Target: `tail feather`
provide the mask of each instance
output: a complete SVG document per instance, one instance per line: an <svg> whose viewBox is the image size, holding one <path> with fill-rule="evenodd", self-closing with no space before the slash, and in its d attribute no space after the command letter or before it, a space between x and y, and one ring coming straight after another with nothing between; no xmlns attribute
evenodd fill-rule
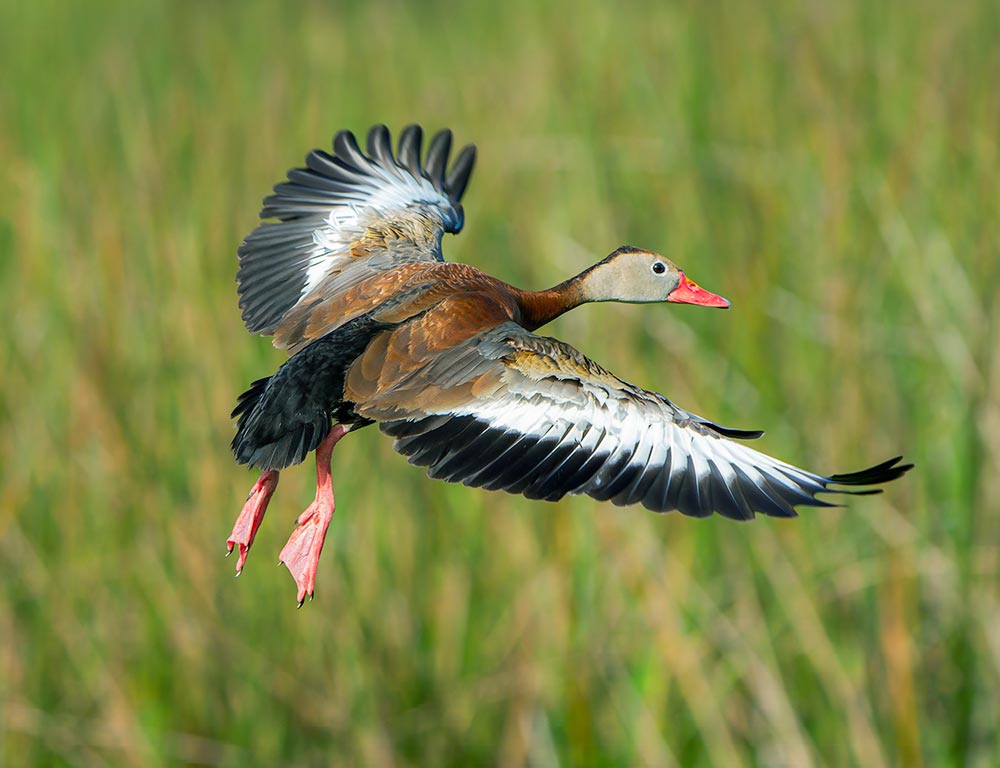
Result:
<svg viewBox="0 0 1000 768"><path fill-rule="evenodd" d="M271 377L267 377L253 381L249 388L238 397L236 406L231 414L231 419L239 416L238 427L242 427L254 407L263 395Z"/></svg>
<svg viewBox="0 0 1000 768"><path fill-rule="evenodd" d="M239 398L231 416L238 417L237 432L231 444L237 462L262 469L280 469L302 462L310 452L317 447L329 430L331 422L330 415L300 396L292 381L277 375L257 380Z"/></svg>

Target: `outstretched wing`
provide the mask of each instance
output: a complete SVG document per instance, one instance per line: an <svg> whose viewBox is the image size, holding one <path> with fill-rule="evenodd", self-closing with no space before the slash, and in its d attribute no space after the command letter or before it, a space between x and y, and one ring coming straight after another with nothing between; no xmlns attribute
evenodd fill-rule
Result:
<svg viewBox="0 0 1000 768"><path fill-rule="evenodd" d="M367 137L367 154L361 151L352 132L340 131L333 140L333 154L317 149L308 154L305 168L293 169L264 201L260 218L277 220L263 223L248 236L239 249L238 290L243 319L250 332L280 335L282 325L296 322L296 316L375 275L405 263L441 261L440 241L444 232L459 233L464 223L464 213L460 202L474 165L475 149L471 144L462 149L448 171L452 134L446 129L434 135L425 158L421 161L422 128L412 124L400 134L397 157L393 155L389 130L383 125L374 125Z"/></svg>
<svg viewBox="0 0 1000 768"><path fill-rule="evenodd" d="M727 429L680 409L662 396L627 384L562 342L529 333L512 322L473 337L394 381L382 381L373 361L362 357L349 374L347 395L361 415L379 422L383 432L396 438L394 448L415 464L429 467L429 477L554 501L568 494L585 494L620 505L640 503L654 512L677 511L702 518L716 512L733 519L751 519L756 512L781 517L794 516L797 505L833 506L815 496L820 493L875 493L879 490L838 490L831 485L875 485L897 478L911 467L894 459L860 472L826 477L797 468L728 438L757 438L761 433Z"/></svg>

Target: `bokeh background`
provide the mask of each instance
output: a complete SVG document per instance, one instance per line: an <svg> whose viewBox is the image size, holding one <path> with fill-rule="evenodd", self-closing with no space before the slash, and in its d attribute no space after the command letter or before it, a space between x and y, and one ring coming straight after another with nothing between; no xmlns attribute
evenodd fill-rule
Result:
<svg viewBox="0 0 1000 768"><path fill-rule="evenodd" d="M3 1L0 5L0 421L0 763L7 765L684 765L995 765L1000 707L1000 6L995 2L737 2L273 3ZM724 424L769 430L761 448L819 471L852 471L902 451L918 468L882 495L789 520L695 520L573 499L551 505L429 481L373 429L351 436L334 454L338 509L322 561L316 600L296 611L293 583L275 557L314 488L312 465L286 472L242 577L234 582L223 544L254 477L231 461L229 409L248 381L272 372L283 355L241 327L235 292L236 249L271 185L338 129L417 122L479 144L481 156L466 199L467 229L445 251L523 287L549 287L625 242L660 250L734 305L729 314L675 306L592 305L548 328L623 376Z"/></svg>

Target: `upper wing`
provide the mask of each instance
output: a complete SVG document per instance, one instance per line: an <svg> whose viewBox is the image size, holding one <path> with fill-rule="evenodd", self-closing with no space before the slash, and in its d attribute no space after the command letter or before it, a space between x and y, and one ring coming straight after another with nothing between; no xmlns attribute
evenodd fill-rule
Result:
<svg viewBox="0 0 1000 768"><path fill-rule="evenodd" d="M397 157L393 155L388 128L376 124L367 135L367 154L361 151L351 131L340 131L333 140L333 155L318 149L306 156L306 168L289 170L287 180L275 186L273 194L264 199L260 218L278 220L261 224L247 237L239 249L238 290L243 319L250 332L273 334L286 322L294 322L295 309L305 310L383 271L408 262L441 261L440 243L443 232L460 232L465 215L460 202L476 159L474 145L465 146L447 171L452 135L447 129L435 134L421 164L422 129L414 124L402 130Z"/></svg>
<svg viewBox="0 0 1000 768"><path fill-rule="evenodd" d="M395 381L381 381L374 364L363 356L349 374L347 395L362 416L378 421L383 432L396 438L394 449L408 456L412 463L427 466L431 477L551 500L582 493L620 505L639 503L656 512L675 510L700 518L716 512L734 519L751 519L755 513L794 517L796 505L832 506L816 497L818 493L873 493L877 490L837 490L829 485L875 485L898 477L913 465L898 465L898 458L859 472L826 477L794 467L727 438L754 438L762 433L727 429L682 410L662 396L625 383L562 342L529 333L512 322L473 337Z"/></svg>

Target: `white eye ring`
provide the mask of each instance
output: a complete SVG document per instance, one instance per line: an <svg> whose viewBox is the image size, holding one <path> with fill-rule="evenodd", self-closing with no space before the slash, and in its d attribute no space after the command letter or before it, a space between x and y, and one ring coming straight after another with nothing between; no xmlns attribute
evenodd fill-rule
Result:
<svg viewBox="0 0 1000 768"><path fill-rule="evenodd" d="M662 274L666 272L666 267L664 263L659 261L657 261L652 264L652 271L656 274Z"/></svg>

